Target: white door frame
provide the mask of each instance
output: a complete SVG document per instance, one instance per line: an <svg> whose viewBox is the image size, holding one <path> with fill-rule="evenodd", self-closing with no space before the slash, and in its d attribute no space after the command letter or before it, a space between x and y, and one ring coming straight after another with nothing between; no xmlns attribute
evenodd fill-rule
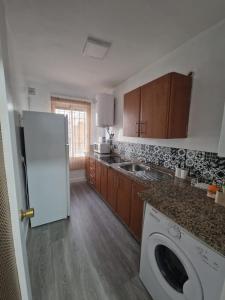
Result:
<svg viewBox="0 0 225 300"><path fill-rule="evenodd" d="M4 83L4 73L2 63L1 61L0 64L0 119L2 134L3 145L4 159L7 182L9 200L11 219L12 228L14 244L17 267L20 286L22 298L24 300L31 300L31 295L29 279L29 275L27 257L26 246L24 238L21 233L21 222L19 216L20 206L19 208L18 187L17 189L18 180L16 180L16 176L18 173L16 170L15 162L13 159L14 155L13 151L16 141L15 133L13 132L15 124L10 119L10 114L13 114L13 111L9 112L7 110L8 105L6 99L6 95Z"/></svg>
<svg viewBox="0 0 225 300"><path fill-rule="evenodd" d="M5 169L7 182L11 219L12 229L15 252L18 275L22 299L25 300L32 300L28 266L25 235L24 237L19 214L21 207L19 207L20 200L19 175L18 163L16 160L15 152L17 148L16 141L16 136L13 105L10 99L9 88L9 78L6 77L5 68L7 68L7 44L6 31L4 9L2 1L0 0L0 25L1 29L0 36L0 117L2 136L4 157Z"/></svg>

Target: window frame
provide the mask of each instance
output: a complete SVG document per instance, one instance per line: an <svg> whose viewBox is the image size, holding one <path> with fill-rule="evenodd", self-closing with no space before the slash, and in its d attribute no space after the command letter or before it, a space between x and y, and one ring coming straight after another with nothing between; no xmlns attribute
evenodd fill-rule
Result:
<svg viewBox="0 0 225 300"><path fill-rule="evenodd" d="M70 140L70 147L73 147L73 144L79 146L74 148L76 149L70 148L69 151L70 165L70 169L83 169L85 166L85 152L88 152L90 148L91 130L91 103L87 101L74 100L70 100L62 98L51 97L51 111L55 113L59 113L68 117L68 122L69 124L69 118L75 120L77 119L73 117L73 113L79 112L79 114L82 112L86 113L86 121L83 117L85 129L84 136L83 150L79 151L76 150L80 148L80 143L74 143L72 138L69 133L70 127L71 125L68 126L68 137ZM64 111L61 113L56 111L58 110ZM72 129L71 135L73 134L74 129L70 128Z"/></svg>

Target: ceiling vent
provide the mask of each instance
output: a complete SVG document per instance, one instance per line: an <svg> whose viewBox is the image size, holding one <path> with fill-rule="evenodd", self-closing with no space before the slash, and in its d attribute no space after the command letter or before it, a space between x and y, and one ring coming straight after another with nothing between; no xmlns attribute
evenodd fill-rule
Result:
<svg viewBox="0 0 225 300"><path fill-rule="evenodd" d="M86 41L82 52L83 56L87 56L98 59L104 59L109 50L111 43L91 37L88 37Z"/></svg>

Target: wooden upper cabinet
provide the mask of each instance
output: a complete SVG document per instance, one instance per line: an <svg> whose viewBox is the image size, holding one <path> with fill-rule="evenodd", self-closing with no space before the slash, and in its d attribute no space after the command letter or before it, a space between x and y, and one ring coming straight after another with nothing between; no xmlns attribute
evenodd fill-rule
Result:
<svg viewBox="0 0 225 300"><path fill-rule="evenodd" d="M139 124L140 116L141 90L142 89L138 88L124 95L124 100L123 121L123 134L124 136L137 137L139 136Z"/></svg>
<svg viewBox="0 0 225 300"><path fill-rule="evenodd" d="M190 102L191 95L192 77L176 73L170 73L148 83L143 86L124 95L124 135L148 138L183 138L187 137Z"/></svg>
<svg viewBox="0 0 225 300"><path fill-rule="evenodd" d="M191 93L192 85L192 76L188 76L176 73L171 73L171 78L170 104L169 110L168 127L167 138L183 138L187 137L188 131L189 112L190 108Z"/></svg>
<svg viewBox="0 0 225 300"><path fill-rule="evenodd" d="M167 130L169 106L170 88L170 76L166 75L147 84L141 87L141 103L140 126L140 137L163 138L167 138Z"/></svg>

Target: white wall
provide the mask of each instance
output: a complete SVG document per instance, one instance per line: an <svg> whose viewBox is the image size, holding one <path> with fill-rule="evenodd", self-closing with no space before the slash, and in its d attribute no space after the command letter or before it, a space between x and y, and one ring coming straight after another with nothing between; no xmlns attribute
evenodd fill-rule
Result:
<svg viewBox="0 0 225 300"><path fill-rule="evenodd" d="M51 112L50 92L49 87L43 84L37 83L34 84L29 82L27 83L28 87L30 87L35 88L36 94L34 95L27 95L28 101L28 110L34 111L45 112Z"/></svg>
<svg viewBox="0 0 225 300"><path fill-rule="evenodd" d="M224 111L222 124L221 128L220 137L218 149L218 155L221 157L225 157L225 104L224 106Z"/></svg>
<svg viewBox="0 0 225 300"><path fill-rule="evenodd" d="M20 59L17 53L18 53L17 46L15 42L13 34L9 26L7 26L8 51L9 58L9 67L11 82L9 83L13 94L14 109L18 111L19 112L28 108L27 94L27 90L24 75L23 77L23 72L21 62L20 64Z"/></svg>
<svg viewBox="0 0 225 300"><path fill-rule="evenodd" d="M26 238L27 222L23 223L19 220L19 210L25 208L25 196L23 183L21 163L19 149L17 142L17 138L15 113L15 107L21 103L23 98L21 91L24 89L20 89L23 85L21 80L17 80L17 78L22 78L17 64L13 64L15 58L13 55L10 32L5 19L4 5L1 0L0 1L0 101L0 119L3 143L4 157L7 181L11 219L15 252L20 286L23 299L26 300L31 299L31 291L30 287L28 266L26 248Z"/></svg>
<svg viewBox="0 0 225 300"><path fill-rule="evenodd" d="M225 95L225 19L222 22L197 36L161 59L130 78L119 86L115 88L116 104L116 124L113 129L116 133L116 140L125 141L175 147L180 147L199 150L217 152L220 132ZM191 104L189 121L188 138L184 139L162 140L124 137L122 128L123 95L127 92L156 78L172 71L174 71L186 74L193 70L194 75Z"/></svg>

